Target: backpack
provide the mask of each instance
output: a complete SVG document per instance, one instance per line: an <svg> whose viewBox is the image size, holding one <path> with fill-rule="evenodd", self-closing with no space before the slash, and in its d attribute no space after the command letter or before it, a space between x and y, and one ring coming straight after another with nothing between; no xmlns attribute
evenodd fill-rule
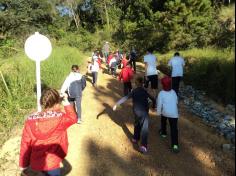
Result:
<svg viewBox="0 0 236 176"><path fill-rule="evenodd" d="M71 99L72 98L81 97L82 95L82 91L85 89L86 85L86 77L84 74L80 80L77 80L71 83L68 89L68 91Z"/></svg>

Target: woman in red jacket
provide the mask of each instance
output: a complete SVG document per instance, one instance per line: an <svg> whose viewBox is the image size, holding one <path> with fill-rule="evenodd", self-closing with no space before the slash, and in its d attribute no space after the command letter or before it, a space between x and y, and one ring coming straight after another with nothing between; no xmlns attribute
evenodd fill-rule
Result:
<svg viewBox="0 0 236 176"><path fill-rule="evenodd" d="M23 171L29 167L33 170L37 171L41 171L45 174L51 176L60 176L60 162L64 159L66 155L68 150L68 146L67 129L69 127L77 121L77 116L74 110L73 106L71 106L67 99L67 97L65 94L63 101L56 89L48 88L43 91L40 101L43 108L43 112L36 112L32 114L26 119L23 131L21 142L19 165ZM60 106L61 100L64 107L65 112L61 112Z"/></svg>

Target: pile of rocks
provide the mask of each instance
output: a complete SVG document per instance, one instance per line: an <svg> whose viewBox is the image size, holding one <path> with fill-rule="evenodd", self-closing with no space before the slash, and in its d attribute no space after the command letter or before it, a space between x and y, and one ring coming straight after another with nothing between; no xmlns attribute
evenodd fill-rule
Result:
<svg viewBox="0 0 236 176"><path fill-rule="evenodd" d="M207 125L209 125L214 128L218 131L220 135L224 136L227 140L231 142L231 149L235 151L235 106L233 105L228 105L223 109L225 110L220 110L217 108L215 103L214 103L210 100L206 98L206 96L205 92L196 90L191 86L182 86L180 89L180 94L179 92L180 99L182 99L184 103L188 110L200 117Z"/></svg>

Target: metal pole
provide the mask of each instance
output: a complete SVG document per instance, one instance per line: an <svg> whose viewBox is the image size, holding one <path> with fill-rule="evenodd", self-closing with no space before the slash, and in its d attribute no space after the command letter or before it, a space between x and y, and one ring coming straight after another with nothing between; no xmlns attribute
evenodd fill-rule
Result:
<svg viewBox="0 0 236 176"><path fill-rule="evenodd" d="M36 74L37 88L37 108L38 112L41 112L40 98L41 96L41 87L40 72L40 62L38 59L36 62Z"/></svg>

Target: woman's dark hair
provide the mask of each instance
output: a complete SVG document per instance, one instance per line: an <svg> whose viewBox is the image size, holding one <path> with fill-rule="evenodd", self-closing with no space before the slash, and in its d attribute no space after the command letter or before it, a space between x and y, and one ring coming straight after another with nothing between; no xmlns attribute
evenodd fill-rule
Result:
<svg viewBox="0 0 236 176"><path fill-rule="evenodd" d="M141 77L137 77L135 80L137 86L142 86L144 82L144 79Z"/></svg>
<svg viewBox="0 0 236 176"><path fill-rule="evenodd" d="M77 65L72 65L71 69L72 71L79 70L79 66Z"/></svg>
<svg viewBox="0 0 236 176"><path fill-rule="evenodd" d="M180 56L179 52L175 52L174 56Z"/></svg>
<svg viewBox="0 0 236 176"><path fill-rule="evenodd" d="M62 99L59 94L57 90L52 88L48 88L44 89L44 90L40 99L40 103L44 109L51 108L56 104L57 104L61 103Z"/></svg>

